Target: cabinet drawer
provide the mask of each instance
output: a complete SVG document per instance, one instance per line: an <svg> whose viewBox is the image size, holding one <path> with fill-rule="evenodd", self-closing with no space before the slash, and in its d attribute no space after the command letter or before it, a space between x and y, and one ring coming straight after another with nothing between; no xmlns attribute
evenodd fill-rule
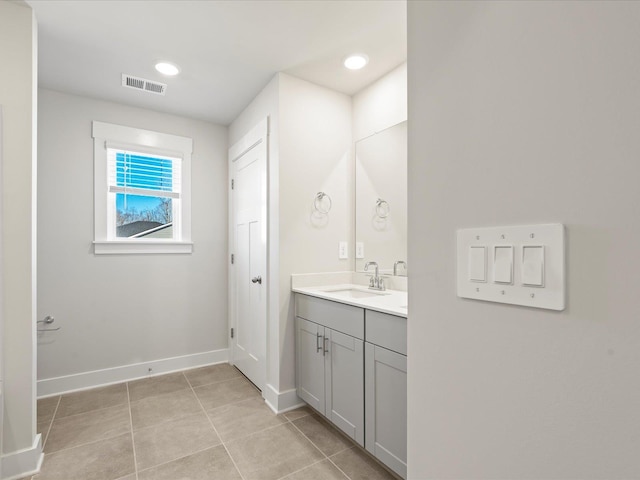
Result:
<svg viewBox="0 0 640 480"><path fill-rule="evenodd" d="M331 301L300 294L296 294L296 316L297 316L360 339L364 339L364 309Z"/></svg>
<svg viewBox="0 0 640 480"><path fill-rule="evenodd" d="M366 341L371 343L405 355L407 354L407 318L391 315L369 310L366 310Z"/></svg>

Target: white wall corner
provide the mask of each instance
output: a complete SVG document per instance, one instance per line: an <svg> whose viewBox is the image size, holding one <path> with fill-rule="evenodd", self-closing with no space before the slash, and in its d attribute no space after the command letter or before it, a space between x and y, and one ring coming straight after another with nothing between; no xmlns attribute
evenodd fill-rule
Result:
<svg viewBox="0 0 640 480"><path fill-rule="evenodd" d="M154 376L187 369L228 362L228 349L220 349L211 351L127 365L41 380L37 382L38 398L46 397L76 391Z"/></svg>
<svg viewBox="0 0 640 480"><path fill-rule="evenodd" d="M354 95L352 106L353 138L355 142L407 120L408 116L408 102L407 61L386 74L364 89Z"/></svg>
<svg viewBox="0 0 640 480"><path fill-rule="evenodd" d="M268 406L277 414L279 414L304 406L305 404L297 395L296 390L292 389L281 392L277 391L272 385L267 384L263 392L263 396Z"/></svg>
<svg viewBox="0 0 640 480"><path fill-rule="evenodd" d="M2 456L2 470L0 473L0 478L4 480L14 480L33 475L39 473L44 456L41 434L36 434L32 447L3 455Z"/></svg>

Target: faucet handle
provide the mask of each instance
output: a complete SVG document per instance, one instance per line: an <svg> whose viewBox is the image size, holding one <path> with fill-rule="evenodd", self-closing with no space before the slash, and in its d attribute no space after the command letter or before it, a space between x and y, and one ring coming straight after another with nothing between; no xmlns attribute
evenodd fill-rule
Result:
<svg viewBox="0 0 640 480"><path fill-rule="evenodd" d="M405 274L407 271L407 264L405 261L399 260L394 262L393 271L393 275L396 276L397 274L397 268L399 265L403 265L405 270Z"/></svg>
<svg viewBox="0 0 640 480"><path fill-rule="evenodd" d="M385 286L384 279L385 278L381 277L379 279L379 284L378 286L380 290L384 290L386 289Z"/></svg>

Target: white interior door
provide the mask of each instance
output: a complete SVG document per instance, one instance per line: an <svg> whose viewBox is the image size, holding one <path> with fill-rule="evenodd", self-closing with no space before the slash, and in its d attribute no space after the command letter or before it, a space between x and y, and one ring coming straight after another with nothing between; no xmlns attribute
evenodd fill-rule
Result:
<svg viewBox="0 0 640 480"><path fill-rule="evenodd" d="M267 285L266 279L267 267L267 199L266 176L267 152L267 123L265 119L239 142L230 149L230 155L232 179L231 204L231 240L233 260L231 267L231 324L232 328L231 349L231 362L238 368L260 389L264 388L266 376L266 341Z"/></svg>

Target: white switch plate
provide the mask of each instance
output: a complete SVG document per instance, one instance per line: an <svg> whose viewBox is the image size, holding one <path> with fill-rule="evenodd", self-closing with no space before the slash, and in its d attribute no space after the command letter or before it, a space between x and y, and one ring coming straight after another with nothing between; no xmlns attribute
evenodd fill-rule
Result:
<svg viewBox="0 0 640 480"><path fill-rule="evenodd" d="M457 293L458 297L563 311L565 307L565 230L563 224L533 225L460 229L457 233ZM513 246L512 284L496 283L494 277L495 247ZM479 283L470 280L469 267L471 247L481 247L487 248L488 283ZM525 270L524 247L542 247L542 286L527 285L531 280L530 264Z"/></svg>
<svg viewBox="0 0 640 480"><path fill-rule="evenodd" d="M340 242L339 243L339 259L348 259L348 242L342 241Z"/></svg>
<svg viewBox="0 0 640 480"><path fill-rule="evenodd" d="M363 259L365 258L364 249L364 243L362 242L356 242L356 259Z"/></svg>

